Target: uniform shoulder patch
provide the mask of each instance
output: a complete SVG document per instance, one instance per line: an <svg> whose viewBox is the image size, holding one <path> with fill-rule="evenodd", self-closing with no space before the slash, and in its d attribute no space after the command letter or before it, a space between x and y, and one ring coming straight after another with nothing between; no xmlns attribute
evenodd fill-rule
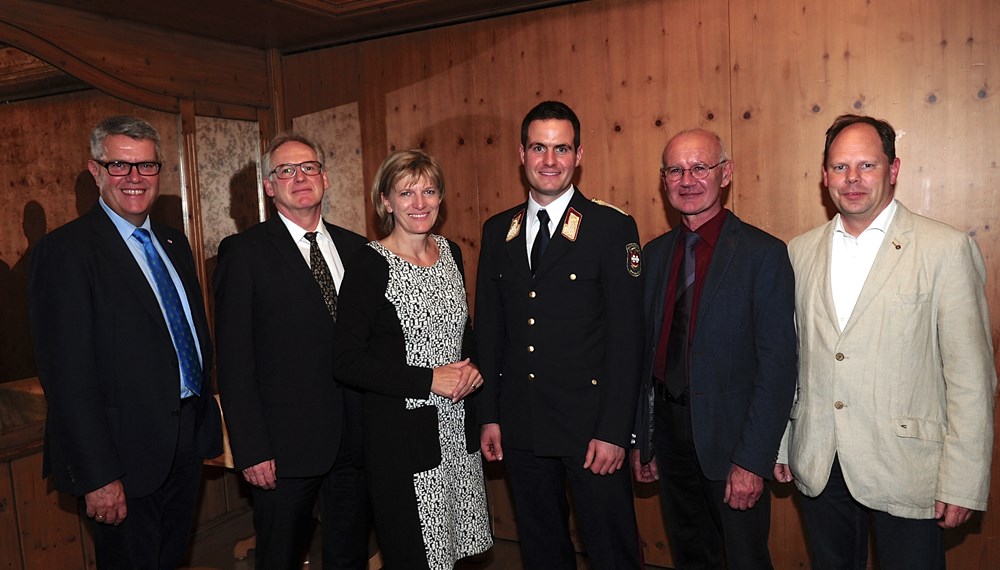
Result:
<svg viewBox="0 0 1000 570"><path fill-rule="evenodd" d="M629 214L620 208L616 206L594 197L591 201L596 204L610 208L622 214L622 215L629 216Z"/></svg>
<svg viewBox="0 0 1000 570"><path fill-rule="evenodd" d="M633 277L639 277L641 274L641 249L639 245L633 242L626 245L626 267L629 274Z"/></svg>

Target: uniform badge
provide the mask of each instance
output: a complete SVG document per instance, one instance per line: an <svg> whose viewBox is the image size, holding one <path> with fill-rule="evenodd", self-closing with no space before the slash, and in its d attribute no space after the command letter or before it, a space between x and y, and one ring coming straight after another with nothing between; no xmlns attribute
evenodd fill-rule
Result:
<svg viewBox="0 0 1000 570"><path fill-rule="evenodd" d="M578 234L580 224L582 220L582 215L572 207L569 207L565 218L563 224L561 232L562 236L574 243Z"/></svg>
<svg viewBox="0 0 1000 570"><path fill-rule="evenodd" d="M508 242L515 238L520 232L523 220L525 214L525 210L521 210L511 221L505 241Z"/></svg>
<svg viewBox="0 0 1000 570"><path fill-rule="evenodd" d="M626 263L628 273L633 277L639 277L641 273L641 251L640 246L636 243L629 243L626 247L627 258Z"/></svg>

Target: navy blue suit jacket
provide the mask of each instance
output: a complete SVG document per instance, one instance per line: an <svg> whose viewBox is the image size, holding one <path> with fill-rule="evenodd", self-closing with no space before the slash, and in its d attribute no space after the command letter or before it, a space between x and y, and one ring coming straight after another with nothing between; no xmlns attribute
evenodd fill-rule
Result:
<svg viewBox="0 0 1000 570"><path fill-rule="evenodd" d="M705 279L697 312L691 350L689 406L696 451L705 476L712 480L725 480L733 463L766 478L772 477L778 447L788 419L795 387L797 362L794 323L794 277L784 242L740 220L728 212ZM676 228L648 243L643 252L647 275L644 297L646 328L642 378L643 384L637 414L637 431L642 463L649 462L653 454L653 366L663 323L664 301L669 282L671 264L680 230Z"/></svg>
<svg viewBox="0 0 1000 570"><path fill-rule="evenodd" d="M42 474L51 474L59 490L80 496L121 478L127 497L144 497L160 487L169 474L177 443L180 400L179 366L167 324L151 286L108 215L97 205L90 212L48 234L37 243L32 255L29 288L30 315L40 380L48 402ZM202 297L188 240L179 230L153 223L152 230L182 280L200 344L204 372L203 394L209 395L212 348ZM222 432L218 407L210 396L197 401L195 447L203 458L215 457L222 453Z"/></svg>

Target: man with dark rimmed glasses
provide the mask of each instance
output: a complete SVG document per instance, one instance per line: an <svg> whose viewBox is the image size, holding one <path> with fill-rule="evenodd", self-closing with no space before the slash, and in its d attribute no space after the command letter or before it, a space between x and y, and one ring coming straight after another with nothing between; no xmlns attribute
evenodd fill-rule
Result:
<svg viewBox="0 0 1000 570"><path fill-rule="evenodd" d="M360 440L360 394L333 381L333 359L337 296L346 260L367 241L363 237L322 220L322 204L328 181L321 147L303 136L287 134L276 137L263 154L264 190L273 200L278 215L220 243L215 285L219 386L236 467L252 486L257 568L301 568L313 531L313 507L319 496L322 529L322 559L324 569L364 569L367 558L368 506Z"/></svg>
<svg viewBox="0 0 1000 570"><path fill-rule="evenodd" d="M150 221L149 214L159 192L160 138L153 126L141 119L117 115L103 121L92 131L89 169L100 190L99 203L90 212L43 237L34 248L29 285L30 316L39 376L48 402L43 474L52 477L58 490L77 496L91 523L98 568L176 568L182 561L191 533L203 459L221 454L221 419L210 394L211 341L191 250L183 232Z"/></svg>

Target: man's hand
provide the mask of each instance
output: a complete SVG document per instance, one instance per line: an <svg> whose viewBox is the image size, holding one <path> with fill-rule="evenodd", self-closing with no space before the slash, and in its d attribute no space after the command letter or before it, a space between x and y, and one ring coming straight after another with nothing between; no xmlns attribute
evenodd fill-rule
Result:
<svg viewBox="0 0 1000 570"><path fill-rule="evenodd" d="M965 523L971 518L973 511L967 508L952 504L945 503L940 501L935 501L935 509L934 518L938 520L939 527L944 528L955 528Z"/></svg>
<svg viewBox="0 0 1000 570"><path fill-rule="evenodd" d="M127 515L127 505L123 486L120 480L115 480L100 488L85 494L86 514L100 523L119 525L124 521Z"/></svg>
<svg viewBox="0 0 1000 570"><path fill-rule="evenodd" d="M481 451L484 458L488 461L503 461L503 453L501 443L501 432L499 423L488 423L481 426Z"/></svg>
<svg viewBox="0 0 1000 570"><path fill-rule="evenodd" d="M623 448L613 444L596 439L592 439L589 443L585 458L584 469L588 469L593 473L599 475L607 475L612 474L624 465L625 452Z"/></svg>
<svg viewBox="0 0 1000 570"><path fill-rule="evenodd" d="M731 468L727 479L724 497L724 501L730 508L743 511L753 508L763 492L763 478L739 466L734 464Z"/></svg>
<svg viewBox="0 0 1000 570"><path fill-rule="evenodd" d="M272 490L276 488L276 479L275 460L271 459L247 468L243 469L242 473L246 481L255 486L263 489Z"/></svg>
<svg viewBox="0 0 1000 570"><path fill-rule="evenodd" d="M646 483L656 482L659 478L658 469L654 458L648 464L641 464L640 459L640 454L639 450L631 450L631 461L634 478L637 482Z"/></svg>
<svg viewBox="0 0 1000 570"><path fill-rule="evenodd" d="M775 481L786 483L790 482L794 480L790 467L786 464L776 464L774 468L774 475Z"/></svg>

